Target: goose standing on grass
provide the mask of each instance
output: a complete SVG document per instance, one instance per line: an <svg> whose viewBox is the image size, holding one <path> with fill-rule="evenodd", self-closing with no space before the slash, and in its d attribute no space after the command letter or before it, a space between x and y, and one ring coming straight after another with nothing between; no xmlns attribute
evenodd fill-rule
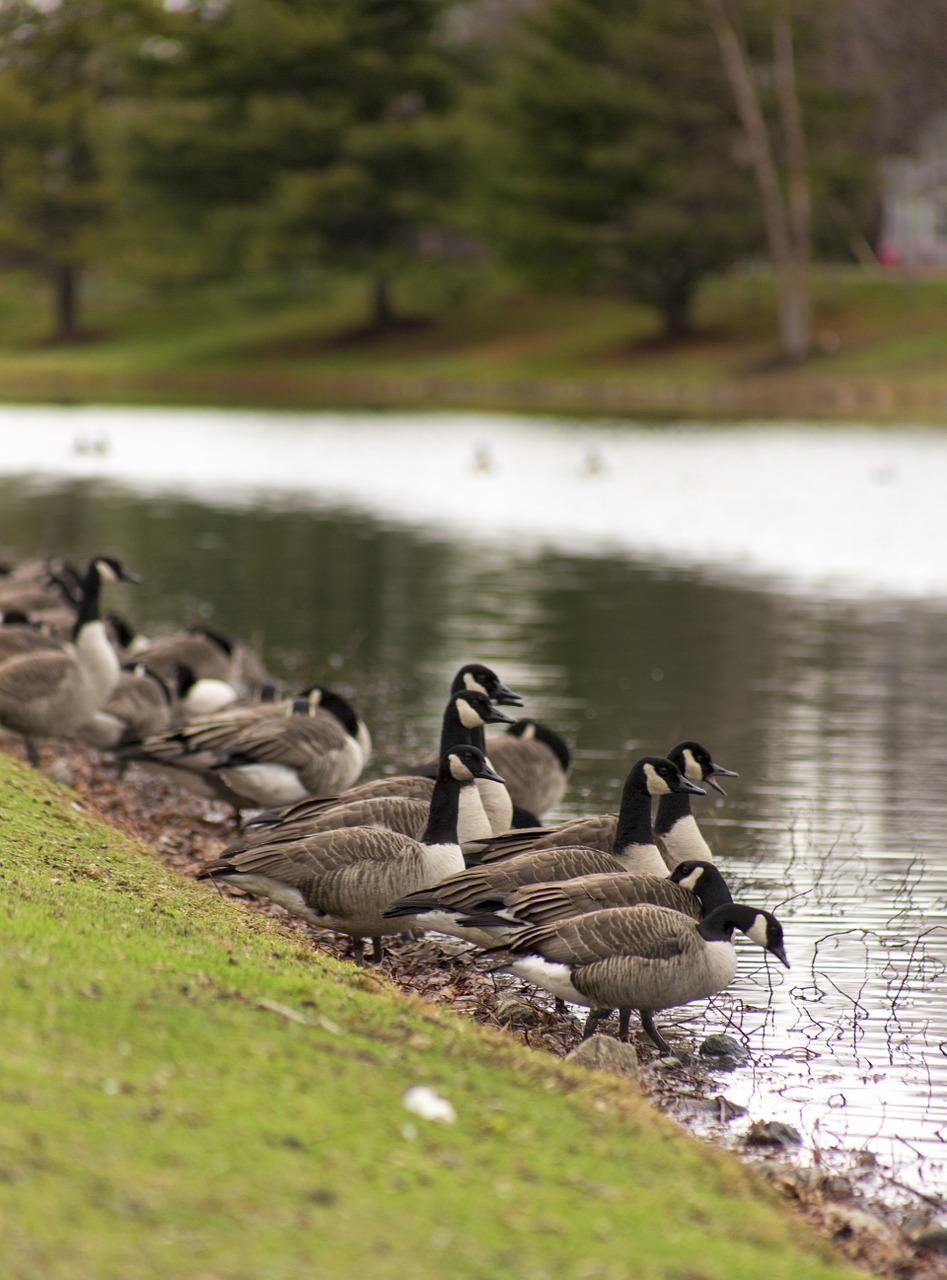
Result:
<svg viewBox="0 0 947 1280"><path fill-rule="evenodd" d="M618 829L612 851L576 846L564 846L527 852L495 863L479 863L439 883L392 902L385 916L402 920L403 928L425 928L455 936L479 946L491 945L492 934L460 922L485 901L504 898L524 886L604 873L667 878L667 869L653 840L651 829L651 798L679 788L701 794L703 790L683 777L670 761L657 757L645 757L634 763L624 783Z"/></svg>
<svg viewBox="0 0 947 1280"><path fill-rule="evenodd" d="M476 779L496 777L481 751L467 743L445 752L432 794L427 824L420 841L376 827L344 828L317 834L296 842L278 842L243 848L239 846L200 871L197 877L219 880L271 900L315 926L347 933L353 938L353 956L361 961L364 936L373 938L374 959L381 959L381 936L402 931L402 925L385 920L383 910L395 897L414 891L464 866L457 829L465 809L479 807L480 799L475 785Z"/></svg>
<svg viewBox="0 0 947 1280"><path fill-rule="evenodd" d="M668 865L672 869L678 862L689 859L714 860L713 855L699 828L691 810L690 796L686 793L664 795L659 801L654 823L655 839ZM667 755L689 780L711 786L722 795L726 794L716 780L718 776L737 777L736 773L715 763L707 749L692 740L677 744Z"/></svg>
<svg viewBox="0 0 947 1280"><path fill-rule="evenodd" d="M140 578L124 569L117 559L99 555L91 560L82 578L71 642L35 649L8 657L0 665L0 726L24 738L29 759L34 766L38 763L37 739L70 735L105 703L120 675L120 664L100 616L100 594L103 583L140 582Z"/></svg>
<svg viewBox="0 0 947 1280"><path fill-rule="evenodd" d="M405 774L362 783L337 794L306 800L283 810L261 815L252 823L252 827L281 826L292 823L303 829L310 817L326 814L328 810L363 800L391 797L418 800L429 806L435 781L422 774ZM462 689L451 694L442 717L441 738L441 755L452 747L468 743L473 731L489 723L511 724L511 718L493 704L489 696L481 690ZM477 783L490 831L508 828L507 815L512 806L504 784L492 770L492 776L481 776Z"/></svg>
<svg viewBox="0 0 947 1280"><path fill-rule="evenodd" d="M697 923L676 910L648 904L606 909L547 926L526 929L502 947L484 954L503 961L491 971L514 974L553 994L558 999L590 1008L582 1038L592 1035L601 1019L616 1008L620 1010L619 1039L627 1039L630 1011L637 1008L644 1031L663 1054L671 1054L671 1048L653 1025L654 1012L713 996L726 987L736 975L737 958L732 939L734 930L739 929L788 968L781 925L771 913L747 905L722 904Z"/></svg>

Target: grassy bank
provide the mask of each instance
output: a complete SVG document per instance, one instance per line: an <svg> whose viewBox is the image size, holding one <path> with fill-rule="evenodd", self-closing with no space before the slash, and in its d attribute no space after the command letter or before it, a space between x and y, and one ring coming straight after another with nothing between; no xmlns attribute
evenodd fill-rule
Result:
<svg viewBox="0 0 947 1280"><path fill-rule="evenodd" d="M696 1145L665 1122L627 1085L587 1075L388 989L379 978L300 947L298 936L168 872L151 854L91 819L45 780L0 754L0 864L3 916L0 1088L0 1215L4 1280L169 1277L246 1280L340 1274L372 1277L665 1277L821 1280L848 1275L753 1175L726 1154ZM412 1116L400 1103L405 1088L420 1083L434 1086L456 1105L457 1123L442 1125Z"/></svg>
<svg viewBox="0 0 947 1280"><path fill-rule="evenodd" d="M654 314L612 301L531 295L502 282L457 269L441 269L403 280L397 298L405 323L380 336L364 333L365 288L357 282L311 280L289 296L284 286L263 282L156 296L105 281L93 282L86 308L87 339L69 346L47 342L48 304L43 291L26 278L0 276L0 401L136 403L291 408L469 408L672 418L807 418L947 422L947 278L907 279L864 270L824 270L816 287L815 354L803 367L788 369L779 364L772 280L751 273L709 283L698 302L695 337L671 346L658 341Z"/></svg>

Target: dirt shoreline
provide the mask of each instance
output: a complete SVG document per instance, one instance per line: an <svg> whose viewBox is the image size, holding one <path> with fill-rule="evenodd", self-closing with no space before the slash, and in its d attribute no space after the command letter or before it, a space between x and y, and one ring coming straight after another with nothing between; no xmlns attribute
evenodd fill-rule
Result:
<svg viewBox="0 0 947 1280"><path fill-rule="evenodd" d="M844 1257L873 1274L908 1280L947 1279L947 1209L939 1197L925 1197L905 1187L897 1198L868 1153L850 1152L841 1160L796 1147L766 1145L750 1148L732 1122L742 1113L727 1102L721 1076L699 1061L669 1069L641 1046L641 1085L658 1107L699 1138L730 1148L759 1166L777 1191L820 1233L831 1239ZM133 765L121 774L115 764L80 744L60 743L42 751L41 771L77 792L78 801L93 815L143 842L180 875L190 878L234 836L233 824L223 810L208 805L147 770ZM577 1045L577 1027L554 1013L541 997L499 998L493 981L433 940L392 941L380 969L395 986L438 1004L448 1000L454 1009L517 1038L530 1047L563 1057ZM270 914L313 938L313 944L339 958L348 955L347 940L329 932L315 933L274 906L236 894L250 910Z"/></svg>

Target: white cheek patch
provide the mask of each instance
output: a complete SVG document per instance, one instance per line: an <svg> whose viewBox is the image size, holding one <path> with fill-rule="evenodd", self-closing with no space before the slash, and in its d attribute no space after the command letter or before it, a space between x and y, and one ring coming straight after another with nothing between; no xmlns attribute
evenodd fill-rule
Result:
<svg viewBox="0 0 947 1280"><path fill-rule="evenodd" d="M457 756L451 756L449 765L451 774L456 780L463 782L471 781L473 777L472 773L462 761Z"/></svg>
<svg viewBox="0 0 947 1280"><path fill-rule="evenodd" d="M762 947L766 947L768 939L768 927L766 918L761 915L756 915L750 928L745 931L747 936L753 941Z"/></svg>
<svg viewBox="0 0 947 1280"><path fill-rule="evenodd" d="M658 774L652 765L646 764L644 767L644 771L647 781L649 794L653 795L666 795L671 793L667 784Z"/></svg>
<svg viewBox="0 0 947 1280"><path fill-rule="evenodd" d="M703 777L703 772L690 749L685 749L683 754L684 760L684 766L683 773L685 777L691 781L700 782Z"/></svg>
<svg viewBox="0 0 947 1280"><path fill-rule="evenodd" d="M482 717L465 701L461 699L456 702L456 705L461 723L465 728L470 729L481 727L484 723Z"/></svg>
<svg viewBox="0 0 947 1280"><path fill-rule="evenodd" d="M697 885L703 873L701 868L695 868L692 872L678 882L682 887L691 891L695 891Z"/></svg>
<svg viewBox="0 0 947 1280"><path fill-rule="evenodd" d="M472 673L468 672L464 676L464 686L467 690L481 692L485 694L487 693L486 689L476 680Z"/></svg>
<svg viewBox="0 0 947 1280"><path fill-rule="evenodd" d="M524 728L520 736L524 740L531 740L535 738L536 734L536 726L532 723L528 723Z"/></svg>
<svg viewBox="0 0 947 1280"><path fill-rule="evenodd" d="M96 566L100 579L105 582L117 582L117 575L110 564L103 560L96 560Z"/></svg>

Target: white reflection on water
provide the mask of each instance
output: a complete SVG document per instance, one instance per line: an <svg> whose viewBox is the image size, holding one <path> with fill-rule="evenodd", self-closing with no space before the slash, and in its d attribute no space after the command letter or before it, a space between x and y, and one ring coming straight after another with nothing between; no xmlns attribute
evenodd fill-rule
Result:
<svg viewBox="0 0 947 1280"><path fill-rule="evenodd" d="M108 477L132 482L153 492L169 489L254 502L263 490L328 502L351 503L413 525L435 524L469 536L580 549L619 549L681 565L711 566L747 577L774 577L839 593L882 592L906 596L947 595L947 562L939 536L947 476L947 436L932 431L821 427L711 428L685 425L654 430L623 424L565 424L481 415L298 415L100 408L0 408L5 473ZM590 453L601 459L601 470L588 468Z"/></svg>
<svg viewBox="0 0 947 1280"><path fill-rule="evenodd" d="M738 981L717 1001L665 1015L693 1041L705 1030L727 1029L748 1041L752 1065L720 1080L721 1089L758 1117L786 1119L824 1150L868 1147L903 1180L947 1194L947 983L947 774L947 622L947 557L939 534L947 476L947 437L925 432L814 428L642 430L461 417L223 415L103 410L0 409L0 470L39 478L103 476L149 494L186 492L233 506L341 503L397 525L449 530L454 538L439 592L439 642L423 662L420 702L405 709L404 729L422 744L440 717L445 674L473 653L491 658L507 683L527 694L529 711L567 731L580 747L564 813L612 809L629 759L689 736L705 739L718 761L741 772L725 799L702 802L698 816L739 896L777 908L787 930L790 974L743 946ZM567 648L546 643L549 630L571 620L589 555L607 550L672 566L700 566L705 580L778 583L798 596L765 611L758 639L765 661L741 631L755 620L723 601L712 671L692 680L710 625L704 595L688 605L690 628L665 625L635 651L645 671L631 669L622 641L656 620L622 614L628 605L605 590ZM557 562L554 606L536 549L552 546L569 554ZM388 688L398 683L399 605L384 613L392 628ZM225 556L227 544L210 528L192 556ZM581 462L593 446L607 465L604 474L586 475ZM106 453L75 452L75 443L96 436L108 442ZM474 470L475 450L488 449L492 470Z"/></svg>

